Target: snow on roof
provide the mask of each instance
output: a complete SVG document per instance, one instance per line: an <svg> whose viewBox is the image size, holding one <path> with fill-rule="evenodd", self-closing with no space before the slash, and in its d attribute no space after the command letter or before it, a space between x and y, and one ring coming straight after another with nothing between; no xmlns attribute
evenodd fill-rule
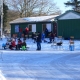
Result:
<svg viewBox="0 0 80 80"><path fill-rule="evenodd" d="M35 17L31 17L19 18L10 22L10 24L15 23L22 23L29 22L33 22L46 21L54 21L54 18L58 16L59 15L53 15L49 16L41 16Z"/></svg>
<svg viewBox="0 0 80 80"><path fill-rule="evenodd" d="M54 18L59 15L54 15L52 16L43 16L35 17L31 17L23 18L24 20L31 21L43 21Z"/></svg>

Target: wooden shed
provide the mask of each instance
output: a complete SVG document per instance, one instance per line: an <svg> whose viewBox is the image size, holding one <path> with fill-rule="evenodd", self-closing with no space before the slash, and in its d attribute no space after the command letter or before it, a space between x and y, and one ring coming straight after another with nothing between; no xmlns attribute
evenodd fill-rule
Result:
<svg viewBox="0 0 80 80"><path fill-rule="evenodd" d="M70 10L71 11L68 11L61 15L57 17L56 16L57 28L57 36L62 36L66 39L70 38L72 36L76 39L80 39L80 13L78 13L74 11Z"/></svg>
<svg viewBox="0 0 80 80"><path fill-rule="evenodd" d="M58 16L59 15L52 15L50 16L43 16L33 17L19 18L10 22L11 28L11 37L13 34L17 34L18 36L19 32L20 28L21 29L23 33L23 31L27 26L29 28L29 32L43 32L45 29L46 27L50 33L52 31L57 32L53 30L54 24L55 26L54 18Z"/></svg>

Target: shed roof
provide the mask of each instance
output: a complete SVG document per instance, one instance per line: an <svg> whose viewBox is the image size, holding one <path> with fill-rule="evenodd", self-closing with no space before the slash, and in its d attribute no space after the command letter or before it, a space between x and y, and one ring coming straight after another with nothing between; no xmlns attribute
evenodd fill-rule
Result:
<svg viewBox="0 0 80 80"><path fill-rule="evenodd" d="M55 17L56 20L60 20L67 19L80 19L80 13L77 12L72 10L69 10L59 16Z"/></svg>
<svg viewBox="0 0 80 80"><path fill-rule="evenodd" d="M9 23L12 24L17 23L21 23L34 22L38 22L47 21L45 22L50 21L54 21L54 18L58 16L59 15L52 15L50 16L43 16L33 17L29 17L19 18L14 20Z"/></svg>

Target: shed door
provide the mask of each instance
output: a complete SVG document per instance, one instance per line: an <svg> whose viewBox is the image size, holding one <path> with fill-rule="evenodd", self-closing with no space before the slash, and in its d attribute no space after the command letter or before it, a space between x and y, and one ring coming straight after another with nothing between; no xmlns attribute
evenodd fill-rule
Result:
<svg viewBox="0 0 80 80"><path fill-rule="evenodd" d="M32 32L36 32L36 24L32 24Z"/></svg>
<svg viewBox="0 0 80 80"><path fill-rule="evenodd" d="M46 24L42 24L42 31L45 31L46 27Z"/></svg>
<svg viewBox="0 0 80 80"><path fill-rule="evenodd" d="M51 31L51 24L49 23L50 24L46 24L46 27L50 33Z"/></svg>

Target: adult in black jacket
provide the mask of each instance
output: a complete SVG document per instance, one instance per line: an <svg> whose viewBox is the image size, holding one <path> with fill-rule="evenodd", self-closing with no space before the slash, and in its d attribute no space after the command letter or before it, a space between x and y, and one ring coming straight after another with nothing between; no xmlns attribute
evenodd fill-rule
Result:
<svg viewBox="0 0 80 80"><path fill-rule="evenodd" d="M45 32L45 37L48 37L48 29L46 28L44 32Z"/></svg>
<svg viewBox="0 0 80 80"><path fill-rule="evenodd" d="M37 50L41 50L41 33L38 33L37 40Z"/></svg>

